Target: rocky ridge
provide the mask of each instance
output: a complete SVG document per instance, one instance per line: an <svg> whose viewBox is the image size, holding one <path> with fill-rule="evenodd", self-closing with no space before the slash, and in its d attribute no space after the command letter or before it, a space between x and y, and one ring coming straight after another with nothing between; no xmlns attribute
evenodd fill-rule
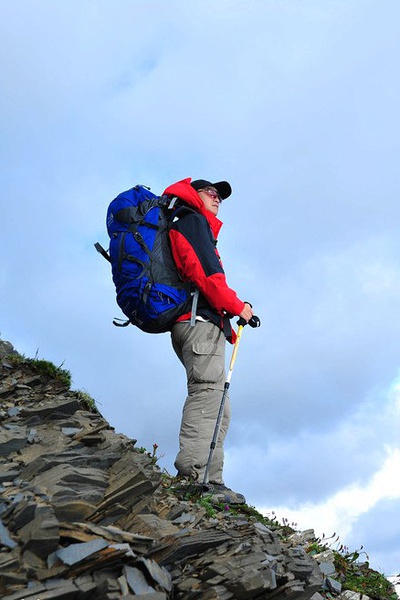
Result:
<svg viewBox="0 0 400 600"><path fill-rule="evenodd" d="M200 598L206 600L277 599L320 600L324 597L351 600L360 599L360 594L343 590L335 572L333 553L328 549L311 556L307 551L315 539L314 532L284 531L284 526L267 522L251 508L243 506L238 512L227 506L215 510L207 501L158 468L154 456L137 448L136 441L116 432L82 394L71 390L67 378L37 368L35 361L23 360L9 342L0 341L0 594L2 600L112 600L117 598L156 600Z"/></svg>

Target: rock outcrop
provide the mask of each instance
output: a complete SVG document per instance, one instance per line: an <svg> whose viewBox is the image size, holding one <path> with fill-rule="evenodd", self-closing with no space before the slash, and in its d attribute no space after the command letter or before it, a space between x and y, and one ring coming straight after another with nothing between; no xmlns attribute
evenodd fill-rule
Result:
<svg viewBox="0 0 400 600"><path fill-rule="evenodd" d="M0 595L3 600L112 600L117 598L156 600L196 598L224 600L290 598L298 600L319 599L323 590L340 597L341 589L336 579L332 556L328 554L313 557L305 551L314 532L285 532L283 526L268 523L248 506L236 511L227 506L215 511L205 496L200 498L158 468L154 456L135 447L136 441L115 432L84 395L70 390L68 382L57 374L38 369L34 361L22 360L9 343L0 341L0 492Z"/></svg>

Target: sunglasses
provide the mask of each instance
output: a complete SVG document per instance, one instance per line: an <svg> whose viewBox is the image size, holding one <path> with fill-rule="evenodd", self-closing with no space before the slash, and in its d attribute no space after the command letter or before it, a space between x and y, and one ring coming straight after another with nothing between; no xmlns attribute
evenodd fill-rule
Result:
<svg viewBox="0 0 400 600"><path fill-rule="evenodd" d="M212 197L214 198L218 198L220 203L222 202L222 200L216 189L212 187L206 187L199 190L198 189L199 193L201 191L206 193Z"/></svg>

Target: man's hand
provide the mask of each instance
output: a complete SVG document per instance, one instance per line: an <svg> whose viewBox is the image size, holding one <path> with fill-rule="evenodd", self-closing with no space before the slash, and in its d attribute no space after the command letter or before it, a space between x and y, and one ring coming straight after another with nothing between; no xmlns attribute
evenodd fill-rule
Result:
<svg viewBox="0 0 400 600"><path fill-rule="evenodd" d="M241 313L240 313L239 317L243 319L247 322L252 318L253 314L254 314L251 306L249 303L245 302L244 307Z"/></svg>

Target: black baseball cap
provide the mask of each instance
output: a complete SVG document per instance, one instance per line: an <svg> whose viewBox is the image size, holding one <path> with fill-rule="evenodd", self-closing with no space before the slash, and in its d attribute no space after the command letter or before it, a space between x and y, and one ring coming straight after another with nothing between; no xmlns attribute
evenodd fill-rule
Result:
<svg viewBox="0 0 400 600"><path fill-rule="evenodd" d="M231 195L232 191L230 184L226 181L222 181L214 183L202 179L198 179L200 180L195 180L191 182L191 186L197 191L202 189L206 187L214 187L217 191L221 199L226 199Z"/></svg>

